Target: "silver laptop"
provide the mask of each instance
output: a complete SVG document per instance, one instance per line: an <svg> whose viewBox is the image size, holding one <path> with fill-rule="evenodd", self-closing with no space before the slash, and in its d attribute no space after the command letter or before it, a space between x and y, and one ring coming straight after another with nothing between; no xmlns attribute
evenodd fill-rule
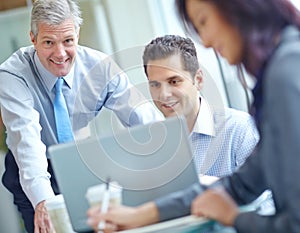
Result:
<svg viewBox="0 0 300 233"><path fill-rule="evenodd" d="M88 232L92 230L87 224L86 212L89 206L85 196L87 189L91 186L106 182L107 178L118 183L123 189L123 204L131 206L135 206L175 191L183 189L198 181L198 175L193 160L186 124L184 119L179 117L167 118L167 120L146 125L137 126L122 130L109 136L98 138L91 138L70 143L51 146L48 151L59 188L64 197L73 228L77 232Z"/></svg>

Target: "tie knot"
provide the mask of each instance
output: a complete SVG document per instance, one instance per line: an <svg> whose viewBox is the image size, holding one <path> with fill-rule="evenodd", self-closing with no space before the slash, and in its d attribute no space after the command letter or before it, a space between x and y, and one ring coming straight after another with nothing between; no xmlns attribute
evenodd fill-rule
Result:
<svg viewBox="0 0 300 233"><path fill-rule="evenodd" d="M56 90L56 94L58 92L61 92L64 80L61 76L59 79L58 77L58 81L57 79L55 86Z"/></svg>

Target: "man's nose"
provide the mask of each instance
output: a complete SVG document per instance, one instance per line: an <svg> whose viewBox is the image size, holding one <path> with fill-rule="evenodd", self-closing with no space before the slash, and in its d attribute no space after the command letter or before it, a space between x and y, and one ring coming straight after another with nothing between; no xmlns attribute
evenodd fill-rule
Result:
<svg viewBox="0 0 300 233"><path fill-rule="evenodd" d="M159 91L159 97L161 101L165 101L166 100L171 96L172 96L172 88L168 85L161 85L161 87Z"/></svg>
<svg viewBox="0 0 300 233"><path fill-rule="evenodd" d="M55 56L60 57L64 57L66 55L65 46L64 48L63 44L59 44L61 43L57 44L56 43L55 50Z"/></svg>

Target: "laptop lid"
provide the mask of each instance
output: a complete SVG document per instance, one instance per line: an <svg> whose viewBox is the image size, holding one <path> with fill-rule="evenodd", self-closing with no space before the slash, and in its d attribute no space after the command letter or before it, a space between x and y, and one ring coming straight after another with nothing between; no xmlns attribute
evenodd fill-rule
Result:
<svg viewBox="0 0 300 233"><path fill-rule="evenodd" d="M86 212L89 206L85 196L87 189L91 186L104 183L109 176L111 181L117 181L123 188L123 205L135 206L167 194L173 192L183 189L198 181L198 175L193 161L186 123L184 119L179 117L173 117L160 122L128 128L111 135L99 138L91 138L70 143L54 145L50 147L48 151L59 188L64 197L72 225L76 232L87 232L92 229L86 224Z"/></svg>

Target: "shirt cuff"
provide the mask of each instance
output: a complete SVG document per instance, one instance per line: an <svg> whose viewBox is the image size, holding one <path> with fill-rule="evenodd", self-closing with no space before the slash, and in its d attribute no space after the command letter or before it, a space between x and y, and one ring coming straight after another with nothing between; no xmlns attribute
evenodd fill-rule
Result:
<svg viewBox="0 0 300 233"><path fill-rule="evenodd" d="M44 179L40 180L35 185L31 186L30 191L30 195L29 193L28 197L32 204L34 209L36 208L36 205L42 201L43 201L55 196L49 180L42 180Z"/></svg>

